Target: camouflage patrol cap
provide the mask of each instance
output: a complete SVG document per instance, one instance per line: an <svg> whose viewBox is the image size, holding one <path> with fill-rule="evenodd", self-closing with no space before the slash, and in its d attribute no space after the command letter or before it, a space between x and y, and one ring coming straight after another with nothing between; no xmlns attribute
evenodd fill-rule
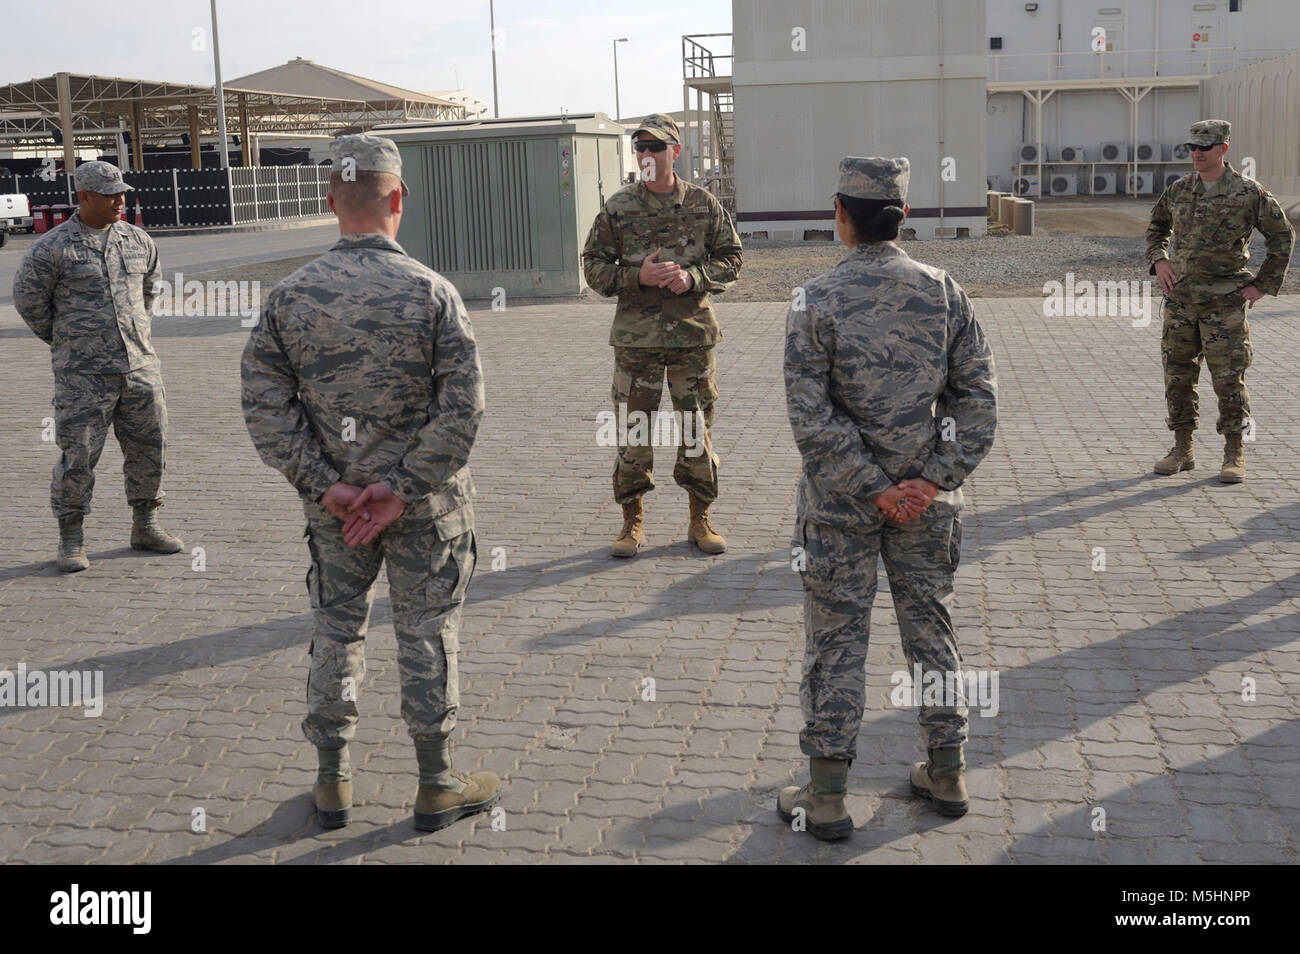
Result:
<svg viewBox="0 0 1300 954"><path fill-rule="evenodd" d="M410 194L407 185L401 178L401 157L395 142L389 138L368 134L351 134L337 137L331 144L332 168L341 171L346 179L347 170L395 174L401 182L403 196Z"/></svg>
<svg viewBox="0 0 1300 954"><path fill-rule="evenodd" d="M1231 125L1227 120L1203 120L1193 124L1190 128L1188 143L1204 146L1211 146L1227 142L1230 137Z"/></svg>
<svg viewBox="0 0 1300 954"><path fill-rule="evenodd" d="M644 131L663 141L673 143L680 143L680 134L678 125L669 115L657 113L646 117L641 123L631 134L634 138L640 132Z"/></svg>
<svg viewBox="0 0 1300 954"><path fill-rule="evenodd" d="M853 198L880 200L893 200L901 204L906 198L910 175L910 164L908 158L858 157L844 157L839 164L840 179L836 193Z"/></svg>
<svg viewBox="0 0 1300 954"><path fill-rule="evenodd" d="M105 195L113 195L129 191L134 191L134 187L124 182L122 171L113 164L99 160L82 163L75 169L73 178L76 191L87 191Z"/></svg>

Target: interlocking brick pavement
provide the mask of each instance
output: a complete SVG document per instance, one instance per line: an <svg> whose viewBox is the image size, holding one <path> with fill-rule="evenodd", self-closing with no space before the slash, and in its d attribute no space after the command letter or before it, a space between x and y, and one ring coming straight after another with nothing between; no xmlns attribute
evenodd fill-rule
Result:
<svg viewBox="0 0 1300 954"><path fill-rule="evenodd" d="M504 831L485 816L427 836L413 831L414 757L399 715L394 645L386 584L377 591L355 757L354 824L325 834L312 821L313 752L301 736L309 618L300 509L289 486L255 457L240 415L238 361L245 334L234 320L162 319L155 323L170 407L167 526L204 551L207 564L130 552L118 448L107 447L87 531L91 570L67 577L53 569L55 530L46 499L54 448L40 439L52 392L47 353L8 307L0 307L5 533L0 539L0 668L102 670L107 700L98 719L69 708L0 708L0 859L19 862L282 863L866 862L895 863L1296 862L1300 831L1297 705L1300 573L1299 297L1265 300L1251 312L1257 361L1248 376L1258 428L1243 486L1219 486L1211 391L1196 471L1161 479L1149 470L1171 441L1163 426L1157 323L1134 329L1127 318L1046 319L1033 299L976 302L997 357L1003 417L995 449L970 482L956 620L967 666L1000 673L1000 712L972 719L969 815L947 821L908 793L907 765L920 751L914 712L889 704L890 673L905 668L884 576L870 655L868 708L847 800L859 830L832 846L791 831L774 815L775 792L806 771L797 746L802 600L789 549L798 461L786 420L781 374L784 304L723 304L717 448L723 461L716 523L731 545L724 557L705 557L685 544L687 505L662 455L660 488L647 499L648 551L626 563L605 556L620 516L610 499L611 450L595 446L596 416L609 402L611 305L515 307L475 313L490 405L474 455L480 561L464 617L458 765L504 776ZM204 810L206 832L191 831L196 808ZM1243 679L1254 680L1256 699L1243 702ZM1106 570L1093 570L1096 547L1105 548Z"/></svg>

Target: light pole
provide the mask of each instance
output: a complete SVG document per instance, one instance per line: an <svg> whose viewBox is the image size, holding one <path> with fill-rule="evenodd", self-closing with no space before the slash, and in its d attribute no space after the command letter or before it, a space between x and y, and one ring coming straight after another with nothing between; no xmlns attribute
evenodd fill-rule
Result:
<svg viewBox="0 0 1300 954"><path fill-rule="evenodd" d="M489 0L490 18L491 42L492 74L493 74L494 118L499 118L499 107L497 81L496 48L496 42L497 38L495 29L494 6L493 0Z"/></svg>
<svg viewBox="0 0 1300 954"><path fill-rule="evenodd" d="M621 122L621 110L619 100L618 65L617 50L618 42L628 42L627 38L618 38L613 40L615 93L616 101L616 111L615 118L616 122Z"/></svg>

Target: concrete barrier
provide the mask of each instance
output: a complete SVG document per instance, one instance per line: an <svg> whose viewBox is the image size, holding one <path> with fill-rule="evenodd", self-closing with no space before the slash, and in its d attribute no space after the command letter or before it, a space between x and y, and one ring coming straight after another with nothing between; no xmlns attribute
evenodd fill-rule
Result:
<svg viewBox="0 0 1300 954"><path fill-rule="evenodd" d="M1034 235L1034 202L1028 199L1013 199L1013 230L1015 235Z"/></svg>

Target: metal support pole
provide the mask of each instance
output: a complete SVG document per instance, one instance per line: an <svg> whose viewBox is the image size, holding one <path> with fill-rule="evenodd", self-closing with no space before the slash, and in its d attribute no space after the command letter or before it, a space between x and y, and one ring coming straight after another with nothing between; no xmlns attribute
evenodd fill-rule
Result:
<svg viewBox="0 0 1300 954"><path fill-rule="evenodd" d="M621 42L627 42L627 38L613 39L614 75L616 106L614 118L616 122L621 122L621 111L619 91L617 44Z"/></svg>
<svg viewBox="0 0 1300 954"><path fill-rule="evenodd" d="M76 164L75 142L72 121L72 111L69 72L58 72L56 76L56 80L60 125L63 143L65 172L70 177L74 174Z"/></svg>
<svg viewBox="0 0 1300 954"><path fill-rule="evenodd" d="M215 90L217 102L219 144L221 160L221 168L229 170L229 161L223 85L221 77L216 0L210 0L212 27L215 85ZM233 225L233 197L231 208Z"/></svg>

